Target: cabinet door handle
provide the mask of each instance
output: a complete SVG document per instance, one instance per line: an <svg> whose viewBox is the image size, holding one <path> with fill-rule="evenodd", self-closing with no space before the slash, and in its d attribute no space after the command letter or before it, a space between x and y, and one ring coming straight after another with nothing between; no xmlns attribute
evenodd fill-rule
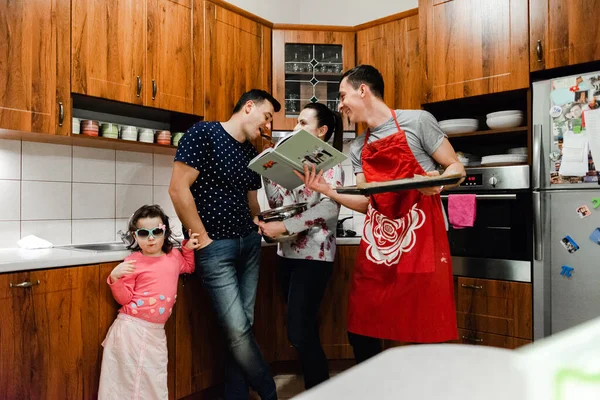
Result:
<svg viewBox="0 0 600 400"><path fill-rule="evenodd" d="M137 76L137 87L136 96L139 97L140 97L142 89L142 81L140 76Z"/></svg>
<svg viewBox="0 0 600 400"><path fill-rule="evenodd" d="M41 284L40 280L38 280L34 282L26 281L22 282L17 284L9 283L9 287L12 288L27 288L31 287L35 285L39 285Z"/></svg>
<svg viewBox="0 0 600 400"><path fill-rule="evenodd" d="M474 338L472 337L462 336L462 339L468 341L478 343L482 343L483 341L483 339Z"/></svg>
<svg viewBox="0 0 600 400"><path fill-rule="evenodd" d="M64 106L62 102L60 102L58 103L59 109L59 117L58 121L59 123L59 127L62 127L64 120Z"/></svg>
<svg viewBox="0 0 600 400"><path fill-rule="evenodd" d="M152 83L152 98L154 101L157 93L157 84L155 80L153 78Z"/></svg>
<svg viewBox="0 0 600 400"><path fill-rule="evenodd" d="M543 60L543 49L541 40L537 40L536 49L537 60L538 62L542 62Z"/></svg>
<svg viewBox="0 0 600 400"><path fill-rule="evenodd" d="M475 285L473 285L461 284L461 287L470 289L479 290L483 290L483 286Z"/></svg>

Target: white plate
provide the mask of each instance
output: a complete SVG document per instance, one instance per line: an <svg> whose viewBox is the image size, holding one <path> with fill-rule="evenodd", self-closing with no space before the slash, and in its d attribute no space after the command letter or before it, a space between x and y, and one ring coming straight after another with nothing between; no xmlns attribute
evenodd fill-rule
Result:
<svg viewBox="0 0 600 400"><path fill-rule="evenodd" d="M528 148L526 147L517 147L519 148L514 148L508 149L508 153L510 154L523 155L527 155L528 153Z"/></svg>
<svg viewBox="0 0 600 400"><path fill-rule="evenodd" d="M489 164L498 163L521 163L527 161L527 155L511 154L502 154L498 155L485 156L481 158L481 165Z"/></svg>
<svg viewBox="0 0 600 400"><path fill-rule="evenodd" d="M517 115L523 115L523 112L519 110L507 110L505 111L501 111L490 113L486 115L486 118L490 118L502 116Z"/></svg>
<svg viewBox="0 0 600 400"><path fill-rule="evenodd" d="M454 126L441 126L440 128L448 135L458 134L463 133L473 132L477 131L477 126L469 125L458 125Z"/></svg>

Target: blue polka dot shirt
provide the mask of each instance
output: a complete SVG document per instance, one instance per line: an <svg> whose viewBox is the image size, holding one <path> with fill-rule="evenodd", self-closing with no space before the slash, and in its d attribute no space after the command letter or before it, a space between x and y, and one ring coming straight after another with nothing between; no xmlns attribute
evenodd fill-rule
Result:
<svg viewBox="0 0 600 400"><path fill-rule="evenodd" d="M259 175L246 166L259 153L250 142L240 143L224 130L220 122L199 122L190 128L180 141L174 161L182 162L196 169L200 172L197 179L190 188L196 203L198 213L211 239L215 240L237 238L246 236L257 229L252 219L248 202L247 192L261 189L261 180Z"/></svg>

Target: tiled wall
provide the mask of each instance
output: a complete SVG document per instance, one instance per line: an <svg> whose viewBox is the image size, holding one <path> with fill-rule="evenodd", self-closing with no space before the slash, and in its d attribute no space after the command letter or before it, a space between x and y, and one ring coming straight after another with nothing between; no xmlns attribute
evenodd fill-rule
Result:
<svg viewBox="0 0 600 400"><path fill-rule="evenodd" d="M180 226L168 194L173 156L159 155L82 147L0 139L0 248L15 247L20 238L32 234L50 241L55 245L102 242L119 240L115 232L126 229L128 217L142 204L160 204L169 216L175 233L180 234ZM344 227L361 233L364 216L342 207L340 218L353 215L353 219L345 222ZM355 183L349 160L344 163L346 185ZM258 194L262 210L269 208L263 190ZM346 144L345 153L350 148Z"/></svg>
<svg viewBox="0 0 600 400"><path fill-rule="evenodd" d="M128 217L142 204L160 204L171 219L172 226L180 233L179 223L168 195L168 185L170 180L173 156L160 155L10 140L0 140L0 247L16 247L16 242L22 237L32 234L48 240L56 245L113 241L118 239L116 231L126 228Z"/></svg>

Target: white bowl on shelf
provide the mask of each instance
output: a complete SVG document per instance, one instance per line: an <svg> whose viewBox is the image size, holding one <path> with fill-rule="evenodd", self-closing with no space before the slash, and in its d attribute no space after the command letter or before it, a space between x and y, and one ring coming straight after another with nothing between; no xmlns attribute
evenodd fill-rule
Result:
<svg viewBox="0 0 600 400"><path fill-rule="evenodd" d="M495 116L487 118L486 123L490 129L506 129L519 127L523 122L523 114L514 114L512 115L507 115Z"/></svg>
<svg viewBox="0 0 600 400"><path fill-rule="evenodd" d="M503 116L516 115L523 115L523 111L519 110L504 110L506 111L501 111L490 113L486 115L486 118L491 118Z"/></svg>
<svg viewBox="0 0 600 400"><path fill-rule="evenodd" d="M477 119L451 119L449 120L444 120L439 122L440 127L446 134L450 135L454 134L467 133L477 131L479 124Z"/></svg>

